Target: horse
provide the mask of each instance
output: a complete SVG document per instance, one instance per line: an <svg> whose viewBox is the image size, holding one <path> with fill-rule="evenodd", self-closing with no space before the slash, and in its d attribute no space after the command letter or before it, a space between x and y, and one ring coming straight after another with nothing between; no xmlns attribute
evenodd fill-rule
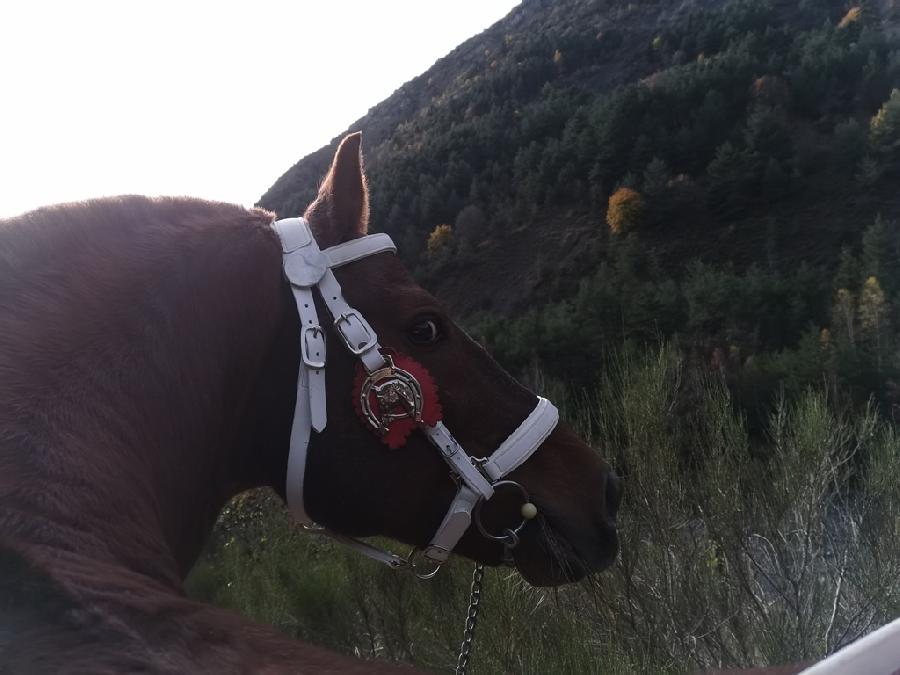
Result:
<svg viewBox="0 0 900 675"><path fill-rule="evenodd" d="M246 489L269 485L284 499L302 359L298 305L285 275L283 246L269 211L189 198L125 196L41 208L0 222L0 672L410 672L394 664L359 660L296 641L234 613L188 599L182 584L227 500ZM327 332L328 378L323 394L328 426L308 439L303 504L311 519L343 537L384 536L423 549L460 489L459 479L424 435L415 429L400 447L388 447L361 420L350 395L359 366L334 330ZM452 321L435 298L416 284L397 256L385 250L334 270L347 301L367 318L385 348L406 354L426 368L439 392L443 421L472 457L487 457L535 410L537 396L518 383ZM617 553L615 517L622 489L613 469L562 421L508 477L524 488L540 515L518 528L515 549L468 526L454 552L484 565L513 564L531 584L551 586L574 581L611 564ZM321 250L365 238L368 231L368 193L358 133L344 137L304 219ZM496 498L482 505L486 523L516 518L517 497ZM327 310L316 295L319 316Z"/></svg>

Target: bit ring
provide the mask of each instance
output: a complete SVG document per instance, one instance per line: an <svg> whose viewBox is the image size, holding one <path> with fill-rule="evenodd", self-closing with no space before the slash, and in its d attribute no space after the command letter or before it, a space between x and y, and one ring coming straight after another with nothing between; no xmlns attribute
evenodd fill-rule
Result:
<svg viewBox="0 0 900 675"><path fill-rule="evenodd" d="M484 500L482 499L477 502L473 511L473 519L480 533L486 538L503 543L507 549L514 548L519 542L519 534L529 520L523 518L519 524L514 528L505 528L499 536L488 531L481 520L481 511ZM495 492L499 489L515 489L519 491L524 503L530 503L530 498L528 493L525 488L515 481L507 480L502 480L492 484Z"/></svg>

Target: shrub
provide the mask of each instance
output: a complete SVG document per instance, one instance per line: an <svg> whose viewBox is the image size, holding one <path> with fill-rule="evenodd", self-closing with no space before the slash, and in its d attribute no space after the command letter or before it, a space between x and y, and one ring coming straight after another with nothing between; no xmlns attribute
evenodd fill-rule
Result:
<svg viewBox="0 0 900 675"><path fill-rule="evenodd" d="M689 367L678 351L665 347L642 352L627 350L609 361L596 398L581 396L560 400L565 416L623 471L626 489L620 516L621 554L614 567L588 582L551 591L531 588L505 569L488 570L473 660L475 672L568 673L676 672L813 660L833 651L900 613L900 539L896 537L900 510L900 437L868 407L854 415L837 407L825 393L806 389L794 400L781 399L771 412L766 441L753 443L721 379L707 371ZM266 513L256 512L249 519L233 518L226 537L222 520L214 544L187 580L190 595L237 609L290 634L367 658L400 659L434 671L452 672L466 604L470 563L455 559L428 585L379 566L338 545L295 529L273 498Z"/></svg>

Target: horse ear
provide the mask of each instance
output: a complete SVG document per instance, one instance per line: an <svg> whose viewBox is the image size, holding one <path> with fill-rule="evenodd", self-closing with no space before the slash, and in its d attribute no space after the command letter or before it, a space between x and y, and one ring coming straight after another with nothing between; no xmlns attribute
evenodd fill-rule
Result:
<svg viewBox="0 0 900 675"><path fill-rule="evenodd" d="M367 233L369 211L367 183L362 169L361 140L361 132L356 132L345 137L341 142L335 154L332 165L321 185L317 198L306 210L305 217L310 224L320 247L324 248L363 236Z"/></svg>

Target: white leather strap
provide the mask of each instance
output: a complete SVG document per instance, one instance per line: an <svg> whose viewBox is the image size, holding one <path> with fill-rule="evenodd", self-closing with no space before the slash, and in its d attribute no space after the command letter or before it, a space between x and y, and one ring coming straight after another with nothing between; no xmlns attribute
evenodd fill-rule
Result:
<svg viewBox="0 0 900 675"><path fill-rule="evenodd" d="M328 260L318 248L307 222L300 217L276 221L273 225L282 242L284 272L291 285L301 323L301 370L305 371L311 426L318 432L324 430L327 420L325 371L326 353L326 336L319 322L311 289L327 271Z"/></svg>
<svg viewBox="0 0 900 675"><path fill-rule="evenodd" d="M323 431L327 422L325 373L326 355L326 336L318 321L312 289L292 287L301 323L300 345L301 349L301 368L306 369L309 393L310 416L312 428L319 432Z"/></svg>
<svg viewBox="0 0 900 675"><path fill-rule="evenodd" d="M494 493L492 486L489 494L481 493L480 484L485 478L475 467L473 461L464 451L440 421L435 427L422 427L463 482L451 507L429 545L424 552L425 557L435 562L444 562L470 525L472 509L480 498L489 499ZM481 466L492 482L500 480L532 456L558 423L558 410L546 399L538 396L538 402L534 409L520 425ZM470 469L474 469L478 478L473 478Z"/></svg>
<svg viewBox="0 0 900 675"><path fill-rule="evenodd" d="M311 427L308 381L308 370L301 365L298 374L297 394L290 437L290 449L286 474L286 483L285 488L287 504L292 515L299 523L306 525L312 524L312 521L306 512L303 494L306 461Z"/></svg>
<svg viewBox="0 0 900 675"><path fill-rule="evenodd" d="M396 250L390 238L384 234L361 238L321 252L307 222L301 218L288 218L272 223L282 245L284 273L291 286L301 322L300 338L301 360L298 374L297 395L291 432L286 485L286 495L289 508L297 522L308 525L313 524L305 510L304 489L306 459L312 428L321 433L327 423L325 366L327 361L326 336L317 314L312 288L317 285L330 312L341 319L334 321L338 334L353 352L361 342L371 342L363 352L365 365L372 371L386 364L378 349L377 337L365 319L344 301L339 284L329 268L332 254L337 265L379 252ZM383 562L393 564L395 556L385 553ZM360 541L357 550L373 548Z"/></svg>
<svg viewBox="0 0 900 675"><path fill-rule="evenodd" d="M362 360L367 372L372 372L386 366L386 362L380 351L380 347L375 331L357 310L353 308L344 300L340 285L331 270L327 270L317 285L333 319L333 325L337 333L349 351Z"/></svg>
<svg viewBox="0 0 900 675"><path fill-rule="evenodd" d="M459 490L441 524L432 539L428 547L424 550L423 555L430 560L437 563L445 562L470 525L472 517L472 511L481 497L463 484Z"/></svg>
<svg viewBox="0 0 900 675"><path fill-rule="evenodd" d="M376 233L365 237L351 240L329 248L324 251L329 261L329 266L333 269L372 255L384 252L396 253L396 248L390 237L383 233Z"/></svg>
<svg viewBox="0 0 900 675"><path fill-rule="evenodd" d="M294 217L275 221L272 225L278 235L282 245L283 254L290 253L300 248L307 246L314 240L313 236L304 219Z"/></svg>
<svg viewBox="0 0 900 675"><path fill-rule="evenodd" d="M538 396L538 403L533 411L487 460L482 466L483 471L494 481L499 480L510 473L528 459L550 434L556 426L559 418L558 411L549 400Z"/></svg>
<svg viewBox="0 0 900 675"><path fill-rule="evenodd" d="M407 561L402 557L379 548L359 539L347 536L328 528L318 527L310 527L308 531L325 535L340 542L361 554L395 569L407 566Z"/></svg>
<svg viewBox="0 0 900 675"><path fill-rule="evenodd" d="M312 235L307 222L301 218L292 218L276 222L273 226L281 239L283 252L283 266L285 275L293 286L309 288L317 284L328 268L328 259L320 250Z"/></svg>
<svg viewBox="0 0 900 675"><path fill-rule="evenodd" d="M490 499L493 495L493 489L490 483L472 462L471 458L465 452L443 423L439 421L435 426L422 426L423 430L430 440L438 449L445 460L469 489L484 499Z"/></svg>

